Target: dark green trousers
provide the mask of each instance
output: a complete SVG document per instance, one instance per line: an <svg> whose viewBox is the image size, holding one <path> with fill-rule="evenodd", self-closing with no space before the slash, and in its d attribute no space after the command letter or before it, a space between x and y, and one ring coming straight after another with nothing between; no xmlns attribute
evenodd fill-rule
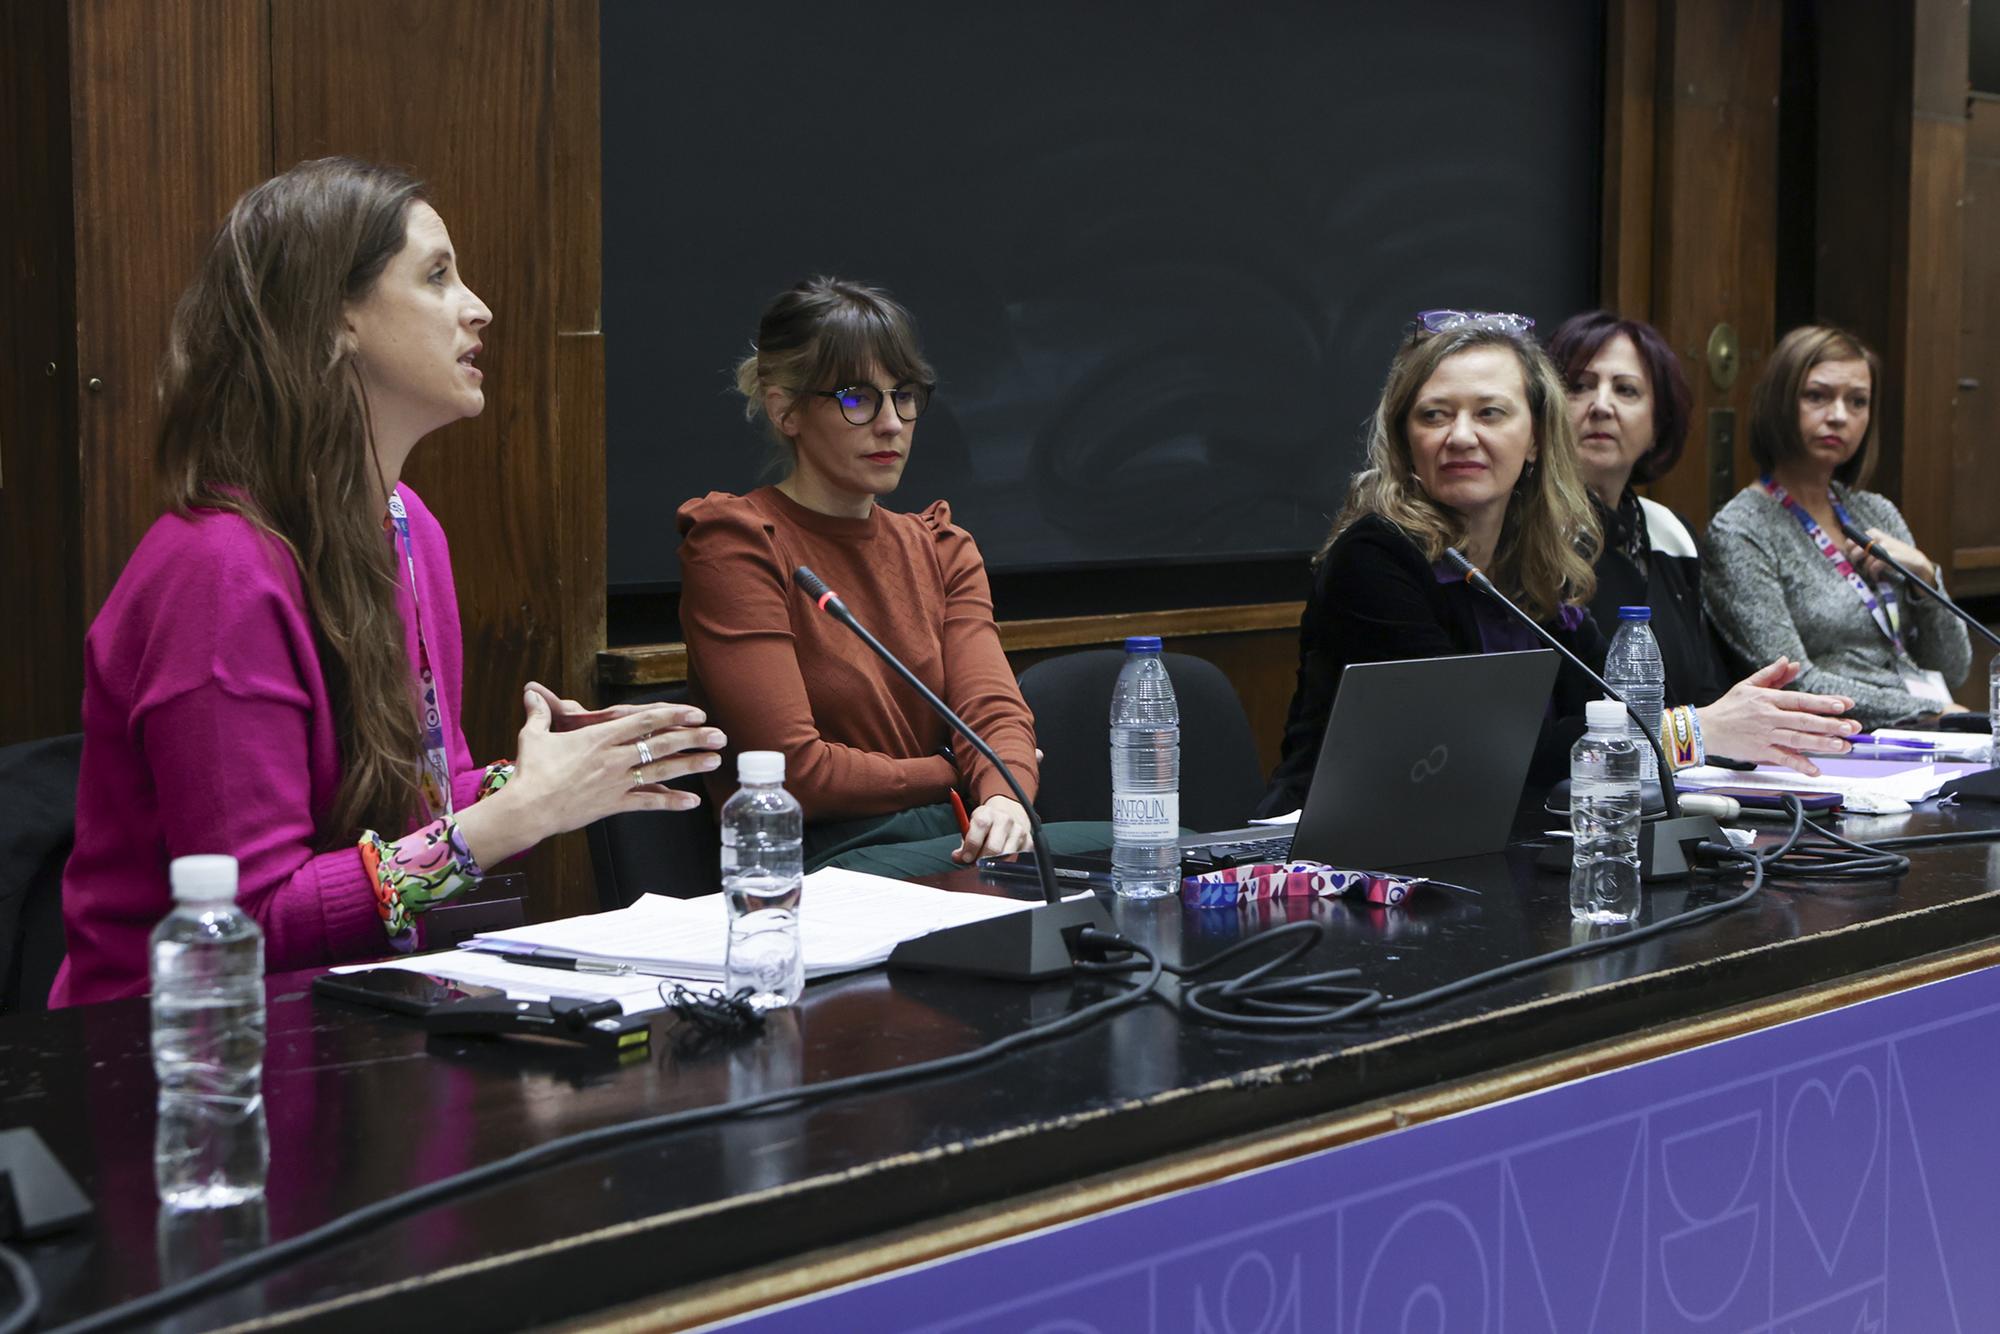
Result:
<svg viewBox="0 0 2000 1334"><path fill-rule="evenodd" d="M808 873L829 865L903 880L961 869L950 857L962 842L952 807L942 803L878 817L808 824L803 835L804 866ZM1112 828L1108 822L1063 822L1045 826L1044 833L1052 853L1077 853L1109 848Z"/></svg>

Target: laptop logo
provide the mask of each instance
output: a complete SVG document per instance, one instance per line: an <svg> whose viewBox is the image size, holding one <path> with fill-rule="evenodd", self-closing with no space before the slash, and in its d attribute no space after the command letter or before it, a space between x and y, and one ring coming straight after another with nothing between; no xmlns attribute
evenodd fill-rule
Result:
<svg viewBox="0 0 2000 1334"><path fill-rule="evenodd" d="M1441 743L1432 748L1425 757L1419 759L1410 769L1410 779L1412 783L1420 783L1442 772L1449 759L1449 753L1445 744Z"/></svg>

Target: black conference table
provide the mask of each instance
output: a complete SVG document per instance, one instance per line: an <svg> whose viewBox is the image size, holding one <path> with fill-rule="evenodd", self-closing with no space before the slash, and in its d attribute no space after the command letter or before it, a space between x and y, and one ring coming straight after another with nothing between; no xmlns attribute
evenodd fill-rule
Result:
<svg viewBox="0 0 2000 1334"><path fill-rule="evenodd" d="M1615 1065L2000 960L2000 844L1921 849L1902 879L1771 887L1737 912L1632 948L1586 958L1390 1020L1281 1035L1243 1033L1182 1018L1167 993L1100 1024L961 1073L688 1130L568 1163L411 1217L193 1309L169 1328L266 1322L315 1328L509 1329L637 1315L647 1329L688 1326L1241 1166L1301 1127L1331 1127L1316 1143L1359 1137ZM694 1050L664 1018L646 1055L624 1061L579 1050L491 1040L427 1040L411 1021L309 995L310 972L272 977L265 1079L273 1157L266 1205L190 1219L161 1216L150 1172L154 1119L146 1002L133 1000L0 1020L0 1126L33 1126L97 1205L82 1229L24 1247L44 1289L43 1327L85 1316L376 1200L572 1132L961 1052L1106 996L1119 982L1095 978L1026 985L876 970L811 984L802 1003L758 1040ZM1163 901L1111 905L1121 931L1192 963L1272 924L1314 918L1329 927L1316 966L1352 965L1396 996L1572 941L1564 877L1536 870L1529 848L1432 868L1453 883L1392 910L1296 899L1218 911ZM1924 807L1907 816L1843 820L1851 837L2000 827L2000 809ZM1730 891L1681 885L1648 891L1648 916ZM967 871L940 880L951 889L1017 894Z"/></svg>

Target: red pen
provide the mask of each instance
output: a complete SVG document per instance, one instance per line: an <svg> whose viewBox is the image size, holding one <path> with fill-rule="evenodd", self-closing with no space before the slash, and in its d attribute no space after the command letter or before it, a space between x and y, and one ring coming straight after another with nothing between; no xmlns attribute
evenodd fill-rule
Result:
<svg viewBox="0 0 2000 1334"><path fill-rule="evenodd" d="M951 801L962 836L969 833L970 818L965 803L956 788L949 790Z"/></svg>

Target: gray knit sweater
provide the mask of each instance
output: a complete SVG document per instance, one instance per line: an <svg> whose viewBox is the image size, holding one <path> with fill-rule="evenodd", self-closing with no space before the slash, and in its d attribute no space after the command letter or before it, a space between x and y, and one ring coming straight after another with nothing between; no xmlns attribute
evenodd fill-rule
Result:
<svg viewBox="0 0 2000 1334"><path fill-rule="evenodd" d="M1855 699L1854 716L1868 727L1887 726L1936 709L1936 703L1910 694L1897 670L1892 647L1851 587L1787 511L1758 486L1739 491L1711 520L1703 553L1702 578L1705 611L1727 645L1744 661L1760 666L1783 654L1805 665L1795 688ZM1966 629L1934 600L1900 591L1905 643L1918 666L1938 670L1953 686L1965 680L1972 659ZM1911 533L1895 506L1882 496L1834 484L1835 495L1862 528L1877 528L1908 543Z"/></svg>

